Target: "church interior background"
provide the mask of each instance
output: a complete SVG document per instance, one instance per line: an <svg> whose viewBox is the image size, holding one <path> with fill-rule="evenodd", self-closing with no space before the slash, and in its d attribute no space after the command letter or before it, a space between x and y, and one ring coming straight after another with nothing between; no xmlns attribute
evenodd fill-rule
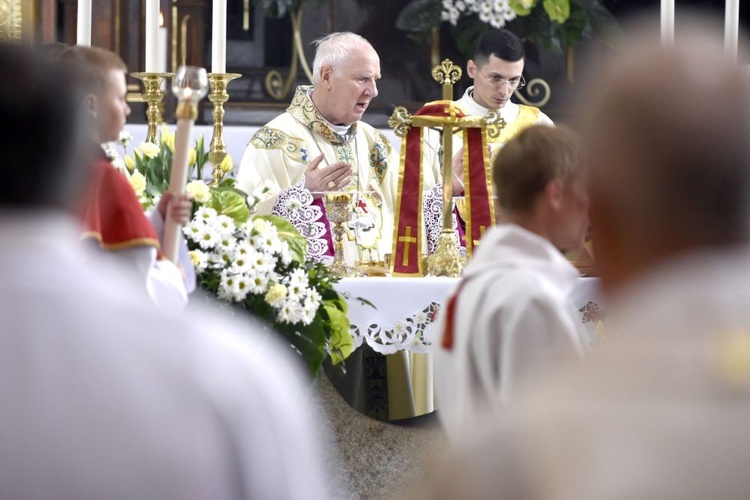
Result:
<svg viewBox="0 0 750 500"><path fill-rule="evenodd" d="M463 67L467 58L457 47L449 24L444 22L433 36L416 42L396 26L398 17L406 2L402 0L331 0L300 2L272 2L260 0L228 0L227 5L227 71L243 75L229 84L230 101L226 105L225 125L261 125L283 111L290 100L296 84L308 82L302 64L312 64L313 53L312 40L333 31L355 31L371 41L380 56L383 77L379 84L379 95L366 114L365 121L379 127L387 127L385 110L390 102L416 110L425 102L440 98L440 87L429 77L432 66L446 57ZM568 101L575 84L577 62L582 56L605 57L611 48L595 40L581 39L574 49L559 55L528 42L525 75L528 81L539 78L550 87L528 85L524 97L532 104L539 105L554 121L565 122L569 114ZM165 41L160 60L166 71L174 71L181 63L210 68L212 2L208 0L160 0L161 35ZM76 42L77 0L0 0L0 39L25 40L35 43ZM92 0L91 44L115 51L122 57L132 72L144 70L144 0ZM299 34L304 61L294 54L294 30L288 13L279 19L265 15L264 4L299 4ZM659 0L606 0L601 3L619 18L650 8L658 9ZM129 87L133 111L129 122L145 123L145 107L140 96L141 83L130 76ZM715 9L721 15L724 0L682 0L677 8L693 5ZM168 123L173 119L174 99L167 95L164 101L163 116ZM198 123L211 124L210 103L205 102ZM741 23L747 27L750 7L746 1L740 7ZM471 82L465 74L455 87L456 98Z"/></svg>

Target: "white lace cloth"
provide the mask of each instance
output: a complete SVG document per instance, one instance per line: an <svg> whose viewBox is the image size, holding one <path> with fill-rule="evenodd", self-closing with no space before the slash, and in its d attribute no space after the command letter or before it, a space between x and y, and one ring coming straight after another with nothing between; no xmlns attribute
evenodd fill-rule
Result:
<svg viewBox="0 0 750 500"><path fill-rule="evenodd" d="M424 339L424 329L432 321L432 317L453 289L458 279L433 277L410 278L368 277L364 278L345 278L336 284L336 289L347 297L348 311L355 348L359 347L365 342L377 352L383 354L391 354L404 350L416 353L430 353L433 345ZM597 325L603 318L598 291L598 280L594 278L580 278L572 294L572 299L590 336L592 343L596 342ZM367 299L375 308L361 302L357 298Z"/></svg>
<svg viewBox="0 0 750 500"><path fill-rule="evenodd" d="M323 237L328 233L321 208L313 203L313 194L304 187L304 176L301 181L287 189L281 191L271 213L282 217L290 222L308 240L308 256L319 261L326 260L326 254L329 248L328 241Z"/></svg>

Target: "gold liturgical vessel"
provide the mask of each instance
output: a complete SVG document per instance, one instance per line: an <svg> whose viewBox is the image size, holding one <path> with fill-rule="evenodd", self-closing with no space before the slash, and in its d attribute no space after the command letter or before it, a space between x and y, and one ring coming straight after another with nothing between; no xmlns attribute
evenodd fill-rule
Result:
<svg viewBox="0 0 750 500"><path fill-rule="evenodd" d="M349 221L352 215L353 192L327 192L323 194L326 212L328 219L331 224L334 237L334 260L329 268L331 272L341 277L360 277L364 275L355 268L354 268L345 263L343 244L343 236L345 231L344 224Z"/></svg>

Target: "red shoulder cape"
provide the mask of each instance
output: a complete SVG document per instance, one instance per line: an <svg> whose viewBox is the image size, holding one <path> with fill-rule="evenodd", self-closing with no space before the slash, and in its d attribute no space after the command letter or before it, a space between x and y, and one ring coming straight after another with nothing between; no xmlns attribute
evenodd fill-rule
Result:
<svg viewBox="0 0 750 500"><path fill-rule="evenodd" d="M146 216L130 183L105 157L100 157L95 160L94 171L94 179L91 192L83 208L84 232L81 239L91 238L96 239L102 248L113 250L143 246L151 246L159 250L160 246L155 230Z"/></svg>

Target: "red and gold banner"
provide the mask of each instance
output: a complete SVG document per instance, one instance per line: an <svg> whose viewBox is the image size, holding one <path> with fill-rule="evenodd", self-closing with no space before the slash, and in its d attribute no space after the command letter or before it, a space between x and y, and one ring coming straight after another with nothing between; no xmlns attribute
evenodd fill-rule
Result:
<svg viewBox="0 0 750 500"><path fill-rule="evenodd" d="M399 195L395 213L393 243L393 248L390 268L392 276L423 276L421 253L424 230L422 213L423 185L422 181L423 161L422 145L423 137L422 127L412 126L402 141L399 177ZM466 187L467 211L467 251L470 252L475 240L479 240L484 230L494 224L494 213L491 201L491 187L488 174L486 134L483 128L475 126L464 131L464 181ZM441 128L448 126L452 128L462 128L461 120L466 116L451 100L429 102L413 115L428 121L430 127ZM443 182L452 182L449 178ZM444 161L452 162L451 158Z"/></svg>
<svg viewBox="0 0 750 500"><path fill-rule="evenodd" d="M495 224L494 206L492 202L492 195L491 176L489 166L488 151L485 131L481 128L466 128L463 135L464 178L466 205L466 242L467 258L471 257L473 248L479 241L487 228Z"/></svg>
<svg viewBox="0 0 750 500"><path fill-rule="evenodd" d="M421 255L423 218L422 217L422 151L423 129L418 127L412 127L402 141L397 206L395 212L393 247L390 268L392 276L423 276Z"/></svg>

